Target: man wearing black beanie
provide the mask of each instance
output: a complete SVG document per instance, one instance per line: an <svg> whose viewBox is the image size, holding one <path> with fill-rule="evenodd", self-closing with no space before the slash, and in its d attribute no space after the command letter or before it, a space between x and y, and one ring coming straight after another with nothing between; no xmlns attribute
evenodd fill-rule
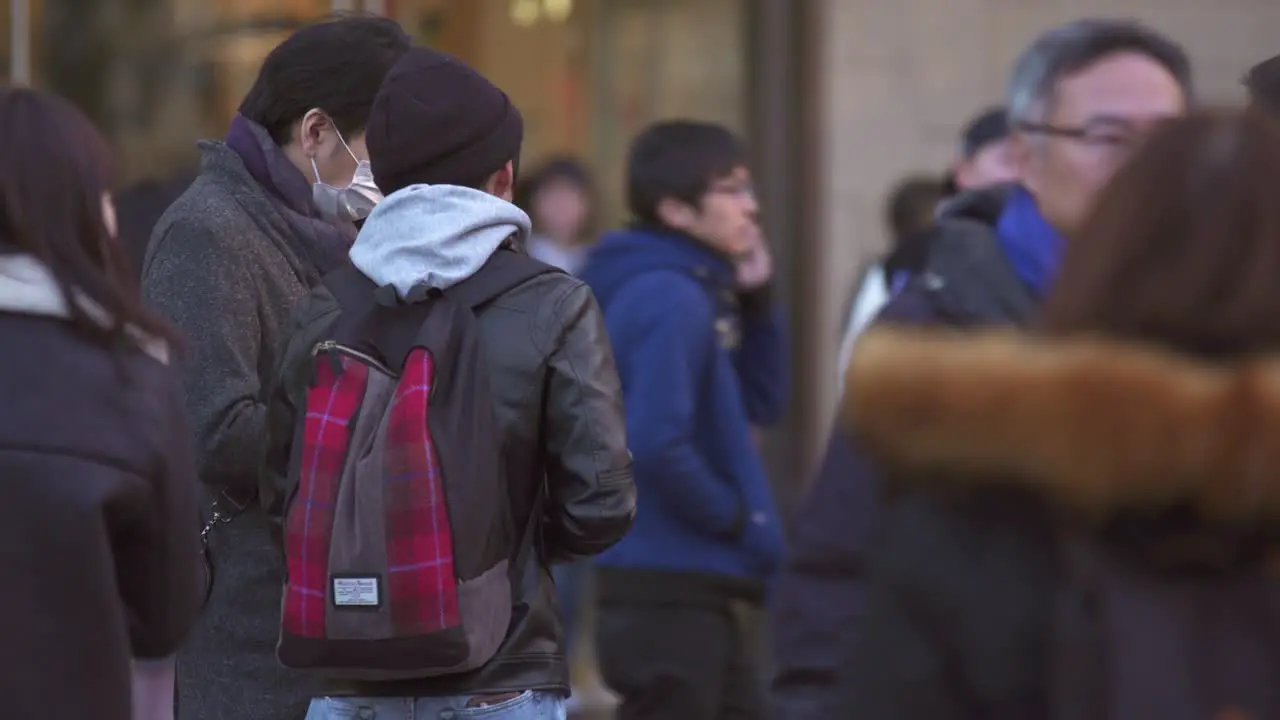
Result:
<svg viewBox="0 0 1280 720"><path fill-rule="evenodd" d="M472 276L493 277L495 266L533 268L521 281L474 307L474 332L501 441L492 450L500 456L509 496L494 502L512 521L518 540L510 561L517 569L508 628L464 626L467 636L498 634L503 638L494 656L468 672L394 681L360 680L372 669L353 662L351 677L334 681L329 697L314 699L308 719L371 717L390 719L468 717L562 720L569 691L568 672L550 565L594 555L616 543L630 529L636 506L620 384L599 306L586 284L523 255L531 220L511 202L523 130L521 115L504 93L463 62L429 49L413 49L389 72L373 104L366 139L373 175L385 198L369 215L349 253L353 265L378 288L379 303L412 309L421 298L473 290ZM290 345L272 409L268 464L277 476L286 475L291 441L305 400L296 389L305 388L310 348L339 311L331 294L321 289L299 310L300 328ZM433 441L448 440L432 422ZM436 376L430 389L451 380Z"/></svg>

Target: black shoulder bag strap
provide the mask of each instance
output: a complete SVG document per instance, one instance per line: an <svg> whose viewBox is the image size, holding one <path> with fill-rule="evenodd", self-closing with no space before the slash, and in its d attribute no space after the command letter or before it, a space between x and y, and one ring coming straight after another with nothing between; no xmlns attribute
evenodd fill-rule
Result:
<svg viewBox="0 0 1280 720"><path fill-rule="evenodd" d="M474 310L536 277L551 273L564 273L559 268L546 264L515 250L503 248L495 252L481 269L471 276L445 291L445 295Z"/></svg>

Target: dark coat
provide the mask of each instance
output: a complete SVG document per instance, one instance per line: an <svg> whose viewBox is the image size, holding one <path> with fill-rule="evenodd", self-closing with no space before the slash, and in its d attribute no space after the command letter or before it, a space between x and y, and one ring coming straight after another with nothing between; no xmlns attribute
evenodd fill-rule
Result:
<svg viewBox="0 0 1280 720"><path fill-rule="evenodd" d="M833 430L821 467L802 506L793 519L788 558L772 608L776 672L773 689L777 712L790 720L831 717L843 657L863 629L860 619L864 603L865 553L879 522L882 487L881 478L854 438L840 425ZM930 239L931 248L926 266L879 314L875 326L944 326L973 328L984 325L1023 324L1034 310L1036 303L1000 250L993 226L999 216L1003 189L958 197L942 213Z"/></svg>
<svg viewBox="0 0 1280 720"><path fill-rule="evenodd" d="M165 346L149 340L112 349L87 337L68 320L64 296L43 266L29 256L0 254L0 380L0 569L7 587L0 595L0 687L8 717L131 719L130 658L158 659L174 654L199 614L203 588L194 454L178 374L168 367Z"/></svg>
<svg viewBox="0 0 1280 720"><path fill-rule="evenodd" d="M221 142L204 142L200 176L158 221L142 273L142 293L147 302L181 330L189 345L184 390L196 440L201 481L209 487L202 502L207 515L220 489L229 488L251 501L265 449L266 381L277 362L293 309L319 272L294 250L296 233L235 152ZM182 720L275 720L304 717L311 697L323 691L316 679L284 670L273 654L278 634L283 563L264 514L251 508L229 523L217 527L209 538L217 575L208 609L180 658L179 681Z"/></svg>
<svg viewBox="0 0 1280 720"><path fill-rule="evenodd" d="M851 362L845 412L853 432L892 484L894 499L884 508L877 543L864 565L866 581L857 642L852 645L841 715L881 720L1022 719L1050 717L1055 598L1065 597L1057 529L1078 526L1130 560L1166 559L1192 539L1216 542L1230 554L1256 551L1239 541L1280 517L1280 452L1274 438L1280 423L1279 364L1274 360L1215 366L1158 349L1094 340L1036 340L998 332L973 337L880 330L867 334Z"/></svg>
<svg viewBox="0 0 1280 720"><path fill-rule="evenodd" d="M328 688L331 694L370 696L442 696L540 690L568 695L568 668L550 563L595 555L625 536L635 516L636 500L622 406L622 394L600 309L588 287L581 281L557 272L530 279L477 310L477 336L487 364L506 468L524 471L510 477L512 514L519 528L526 528L537 507L543 512L534 548L524 548L523 584L508 635L492 660L473 672L423 680L335 683ZM300 305L269 406L269 446L263 493L276 516L282 507L280 497L289 490L288 465L295 428L314 367L309 353L341 313L331 293L320 285Z"/></svg>

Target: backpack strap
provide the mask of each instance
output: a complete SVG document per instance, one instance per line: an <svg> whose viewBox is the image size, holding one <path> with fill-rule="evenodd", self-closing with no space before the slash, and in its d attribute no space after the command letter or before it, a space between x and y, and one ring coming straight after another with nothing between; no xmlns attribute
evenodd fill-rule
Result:
<svg viewBox="0 0 1280 720"><path fill-rule="evenodd" d="M499 250L473 275L443 292L424 289L403 301L387 288L380 288L352 264L348 263L326 275L323 281L343 311L332 329L333 339L356 349L374 353L391 369L399 371L437 299L443 296L472 311L535 277L560 270L516 251L503 248Z"/></svg>
<svg viewBox="0 0 1280 720"><path fill-rule="evenodd" d="M521 252L504 247L495 252L479 271L445 291L447 297L474 310L534 278L548 273L564 273L559 268L543 263Z"/></svg>
<svg viewBox="0 0 1280 720"><path fill-rule="evenodd" d="M348 262L323 276L322 282L334 297L343 313L367 311L375 305L377 286L353 264Z"/></svg>

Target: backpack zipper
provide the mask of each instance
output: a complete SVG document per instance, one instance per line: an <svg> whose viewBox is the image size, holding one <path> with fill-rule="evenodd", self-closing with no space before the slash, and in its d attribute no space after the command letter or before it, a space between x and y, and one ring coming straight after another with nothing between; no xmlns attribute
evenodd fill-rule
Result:
<svg viewBox="0 0 1280 720"><path fill-rule="evenodd" d="M311 352L313 359L323 352L331 352L346 355L358 359L391 377L398 377L398 374L374 357L333 341L322 341L314 346Z"/></svg>

